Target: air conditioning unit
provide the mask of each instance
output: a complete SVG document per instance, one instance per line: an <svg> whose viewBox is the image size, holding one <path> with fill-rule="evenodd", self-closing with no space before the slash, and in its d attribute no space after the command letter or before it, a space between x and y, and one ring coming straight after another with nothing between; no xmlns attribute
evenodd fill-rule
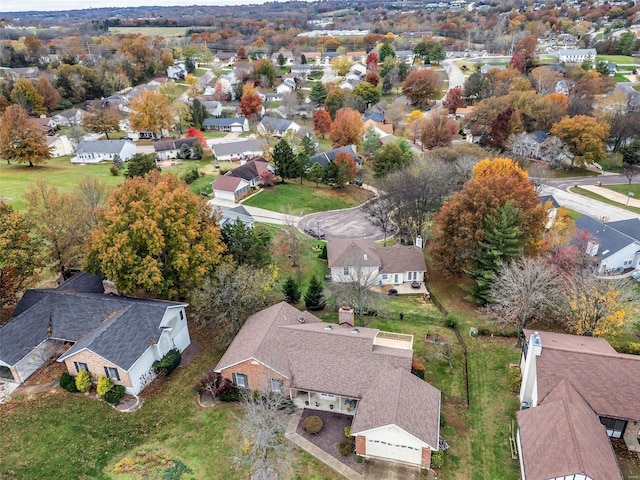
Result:
<svg viewBox="0 0 640 480"><path fill-rule="evenodd" d="M474 338L478 336L478 329L475 327L471 327L469 332L469 336Z"/></svg>
<svg viewBox="0 0 640 480"><path fill-rule="evenodd" d="M521 410L525 410L530 408L530 403L528 402L521 402Z"/></svg>
<svg viewBox="0 0 640 480"><path fill-rule="evenodd" d="M303 323L305 323L305 317L301 315L297 318L298 322Z"/></svg>

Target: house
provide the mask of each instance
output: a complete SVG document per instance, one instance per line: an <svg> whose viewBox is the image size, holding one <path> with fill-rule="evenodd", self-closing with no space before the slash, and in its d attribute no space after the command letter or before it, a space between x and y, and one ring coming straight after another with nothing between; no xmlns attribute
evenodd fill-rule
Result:
<svg viewBox="0 0 640 480"><path fill-rule="evenodd" d="M334 162L336 157L338 153L346 153L350 155L355 161L358 168L362 168L362 162L360 158L357 154L355 145L349 145L341 147L326 152L322 152L311 157L310 160L310 166L316 163L321 165L325 169L330 163Z"/></svg>
<svg viewBox="0 0 640 480"><path fill-rule="evenodd" d="M597 53L595 48L590 48L586 49L564 49L557 52L557 56L558 62L563 63L576 63L580 64L587 60L594 62Z"/></svg>
<svg viewBox="0 0 640 480"><path fill-rule="evenodd" d="M297 87L295 80L294 80L290 78L285 78L283 82L279 85L276 88L276 92L280 94L290 93L290 92L294 91Z"/></svg>
<svg viewBox="0 0 640 480"><path fill-rule="evenodd" d="M57 114L52 117L56 122L58 126L63 128L66 127L70 127L80 125L82 124L82 119L85 111L78 109L68 109Z"/></svg>
<svg viewBox="0 0 640 480"><path fill-rule="evenodd" d="M244 163L238 167L226 173L226 175L243 179L249 183L251 187L257 187L261 182L260 178L262 174L268 171L274 174L274 168L264 158L260 157L257 159L251 160Z"/></svg>
<svg viewBox="0 0 640 480"><path fill-rule="evenodd" d="M167 67L167 77L171 79L178 79L182 80L186 78L187 74L187 70L184 63L178 63L180 64L171 65Z"/></svg>
<svg viewBox="0 0 640 480"><path fill-rule="evenodd" d="M226 224L230 222L234 222L239 221L251 228L253 228L255 221L254 217L242 206L233 207L217 206L215 208L219 209L221 214L221 218L218 225L222 228Z"/></svg>
<svg viewBox="0 0 640 480"><path fill-rule="evenodd" d="M372 119L376 117L372 117L364 121L363 126L365 133L369 128L373 128L376 133L381 137L387 135L393 135L393 126L391 123L387 123L377 122Z"/></svg>
<svg viewBox="0 0 640 480"><path fill-rule="evenodd" d="M295 57L290 50L281 49L277 52L272 53L271 58L272 63L279 64L280 53L284 59L284 65L290 65L294 63Z"/></svg>
<svg viewBox="0 0 640 480"><path fill-rule="evenodd" d="M249 131L249 121L245 118L240 117L238 118L208 118L204 120L203 126L205 130L210 131L232 132L236 132L240 133Z"/></svg>
<svg viewBox="0 0 640 480"><path fill-rule="evenodd" d="M102 161L112 161L117 154L122 161L128 161L132 156L136 154L136 146L131 140L113 140L96 140L94 141L82 140L75 151L76 155L71 159L71 163L99 163Z"/></svg>
<svg viewBox="0 0 640 480"><path fill-rule="evenodd" d="M43 115L38 118L33 118L32 120L45 135L50 136L55 135L58 124L57 119L53 118L48 118Z"/></svg>
<svg viewBox="0 0 640 480"><path fill-rule="evenodd" d="M428 468L431 460L431 453L439 448L440 391L410 373L413 353L413 335L393 333L393 342L387 333L376 329L354 326L353 308L341 307L339 311L339 324L326 323L308 312L303 312L282 301L249 317L217 365L214 370L240 388L280 392L290 397L297 408L330 411L352 417L351 432L356 438L356 453L366 458L376 458Z"/></svg>
<svg viewBox="0 0 640 480"><path fill-rule="evenodd" d="M298 132L302 127L295 122L290 120L268 116L264 116L258 125L257 130L260 135L270 135L278 137L283 137L288 131Z"/></svg>
<svg viewBox="0 0 640 480"><path fill-rule="evenodd" d="M303 52L302 55L304 55L308 63L320 64L322 59L322 54L319 52Z"/></svg>
<svg viewBox="0 0 640 480"><path fill-rule="evenodd" d="M255 138L248 138L242 140L236 141L212 144L210 146L217 161L239 161L244 159L248 159L264 154L264 147Z"/></svg>
<svg viewBox="0 0 640 480"><path fill-rule="evenodd" d="M46 136L45 138L50 152L52 157L55 158L62 156L69 155L73 154L73 147L70 140L65 134L61 136Z"/></svg>
<svg viewBox="0 0 640 480"><path fill-rule="evenodd" d="M513 153L520 156L541 159L542 155L540 149L549 136L548 132L544 130L539 130L532 132L518 135L514 135L511 148Z"/></svg>
<svg viewBox="0 0 640 480"><path fill-rule="evenodd" d="M465 107L461 107L457 108L455 114L456 118L465 118L470 115L473 111L475 107L473 106L469 106Z"/></svg>
<svg viewBox="0 0 640 480"><path fill-rule="evenodd" d="M615 76L618 70L617 69L617 64L613 62L609 62L607 63L608 75L611 76Z"/></svg>
<svg viewBox="0 0 640 480"><path fill-rule="evenodd" d="M505 65L501 65L489 64L486 63L480 67L480 72L483 76L493 69L503 70L507 69Z"/></svg>
<svg viewBox="0 0 640 480"><path fill-rule="evenodd" d="M216 180L212 182L212 188L215 199L217 198L231 201L235 203L249 192L250 188L250 183L247 181L241 178L228 175L229 171L227 174L219 176Z"/></svg>
<svg viewBox="0 0 640 480"><path fill-rule="evenodd" d="M237 58L235 53L221 52L217 52L213 57L213 61L219 63L225 63L230 65L236 62Z"/></svg>
<svg viewBox="0 0 640 480"><path fill-rule="evenodd" d="M311 66L307 64L293 64L295 65L291 65L291 74L293 74L304 79L306 79L309 74L310 76L311 70Z"/></svg>
<svg viewBox="0 0 640 480"><path fill-rule="evenodd" d="M580 230L586 230L589 234L589 240L586 247L586 252L599 264L597 270L601 273L615 271L621 271L637 268L640 262L640 219L634 219L603 223L584 214L575 220L576 228Z"/></svg>
<svg viewBox="0 0 640 480"><path fill-rule="evenodd" d="M413 64L415 59L415 55L413 51L411 50L397 50L395 53L397 59L406 63L407 64L411 65Z"/></svg>
<svg viewBox="0 0 640 480"><path fill-rule="evenodd" d="M201 104L205 107L209 115L216 117L220 117L222 113L222 106L221 102L212 100L201 100ZM212 87L207 87L210 88Z"/></svg>
<svg viewBox="0 0 640 480"><path fill-rule="evenodd" d="M179 158L179 154L183 145L187 145L191 151L195 143L199 142L199 139L192 137L190 138L180 138L154 142L153 147L157 157L160 160L174 159Z"/></svg>
<svg viewBox="0 0 640 480"><path fill-rule="evenodd" d="M331 240L327 244L328 264L333 282L352 282L357 281L371 285L397 285L416 281L423 282L426 271L426 264L423 250L417 246L408 246L397 244L391 247L377 247L372 240Z"/></svg>
<svg viewBox="0 0 640 480"><path fill-rule="evenodd" d="M19 79L23 78L31 80L37 80L40 75L40 71L38 67L28 67L6 68L6 67L1 69L4 73L4 78L10 81L15 81Z"/></svg>
<svg viewBox="0 0 640 480"><path fill-rule="evenodd" d="M362 83L362 80L358 78L357 79L352 77L350 78L346 78L345 76L345 80L344 80L339 84L339 88L343 90L346 90L353 91L355 87L361 83Z"/></svg>
<svg viewBox="0 0 640 480"><path fill-rule="evenodd" d="M548 332L536 332L525 330L526 337L521 360L522 382L519 396L522 410L517 413L518 430L517 439L522 477L525 480L537 480L561 478L591 478L622 479L621 473L608 438L622 438L630 451L640 452L640 444L638 440L640 420L640 405L637 401L637 379L640 374L640 356L617 353L605 339Z"/></svg>
<svg viewBox="0 0 640 480"><path fill-rule="evenodd" d="M162 358L169 350L176 348L182 351L191 343L185 310L188 304L173 302L133 298L106 294L102 278L81 271L55 289L28 290L18 304L9 322L0 328L0 376L21 383L52 357L57 356L57 361L65 364L70 374L75 375L81 370L89 370L95 382L101 374L111 377L115 384L123 385L129 394L138 394L155 376L152 367L153 362Z"/></svg>

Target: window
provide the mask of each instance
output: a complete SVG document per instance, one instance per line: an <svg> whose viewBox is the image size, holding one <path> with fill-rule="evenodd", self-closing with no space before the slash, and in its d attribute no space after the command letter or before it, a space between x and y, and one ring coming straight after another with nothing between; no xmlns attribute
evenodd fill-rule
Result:
<svg viewBox="0 0 640 480"><path fill-rule="evenodd" d="M620 419L605 417L600 417L600 422L605 426L607 433L608 437L618 438L622 438L623 433L626 427L626 421Z"/></svg>
<svg viewBox="0 0 640 480"><path fill-rule="evenodd" d="M117 368L114 368L105 366L104 369L106 376L115 380L120 381L120 378L119 373Z"/></svg>
<svg viewBox="0 0 640 480"><path fill-rule="evenodd" d="M88 371L88 367L86 363L80 362L74 362L74 365L77 373L78 373L82 370L84 370Z"/></svg>
<svg viewBox="0 0 640 480"><path fill-rule="evenodd" d="M633 261L634 260L630 257L627 257L624 262L624 266L626 267L631 265Z"/></svg>
<svg viewBox="0 0 640 480"><path fill-rule="evenodd" d="M184 314L183 310L180 310L180 320L183 321L184 319Z"/></svg>
<svg viewBox="0 0 640 480"><path fill-rule="evenodd" d="M240 388L248 388L247 376L243 374L234 373L232 376L233 376L233 384Z"/></svg>
<svg viewBox="0 0 640 480"><path fill-rule="evenodd" d="M271 379L270 382L270 391L280 393L284 392L283 391L283 384L282 380L278 379Z"/></svg>
<svg viewBox="0 0 640 480"><path fill-rule="evenodd" d="M343 272L344 275L349 275L349 267L344 267Z"/></svg>
<svg viewBox="0 0 640 480"><path fill-rule="evenodd" d="M386 280L387 278L387 274L383 274L382 277L383 280Z"/></svg>

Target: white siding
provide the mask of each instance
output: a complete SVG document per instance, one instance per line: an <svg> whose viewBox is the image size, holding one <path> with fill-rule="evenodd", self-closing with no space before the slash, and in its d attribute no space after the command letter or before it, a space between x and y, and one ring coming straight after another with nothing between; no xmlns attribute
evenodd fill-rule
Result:
<svg viewBox="0 0 640 480"><path fill-rule="evenodd" d="M422 455L422 448L431 448L426 444L394 424L365 432L360 433L366 437L366 456L371 456L404 462L420 466Z"/></svg>
<svg viewBox="0 0 640 480"><path fill-rule="evenodd" d="M620 267L625 268L636 268L638 265L638 257L636 254L640 249L640 244L634 243L609 256L601 262L600 269L601 272L607 269L616 269ZM625 260L631 258L631 264L625 265ZM602 254L602 251L598 252Z"/></svg>
<svg viewBox="0 0 640 480"><path fill-rule="evenodd" d="M214 194L215 198L217 198L227 200L231 200L229 201L235 202L235 197L233 192L230 192L219 190L214 189Z"/></svg>
<svg viewBox="0 0 640 480"><path fill-rule="evenodd" d="M155 345L151 345L128 370L132 386L126 388L128 394L137 394L154 379L156 375L153 371L152 366L153 362L161 358Z"/></svg>

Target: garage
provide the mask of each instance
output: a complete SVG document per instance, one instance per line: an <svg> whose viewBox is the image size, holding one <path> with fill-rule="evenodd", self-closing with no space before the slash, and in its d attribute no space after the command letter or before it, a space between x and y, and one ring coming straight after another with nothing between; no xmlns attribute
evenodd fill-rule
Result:
<svg viewBox="0 0 640 480"><path fill-rule="evenodd" d="M421 465L421 448L418 448L399 443L395 443L388 441L367 438L366 445L366 452L367 456L372 456L409 463L417 465Z"/></svg>

